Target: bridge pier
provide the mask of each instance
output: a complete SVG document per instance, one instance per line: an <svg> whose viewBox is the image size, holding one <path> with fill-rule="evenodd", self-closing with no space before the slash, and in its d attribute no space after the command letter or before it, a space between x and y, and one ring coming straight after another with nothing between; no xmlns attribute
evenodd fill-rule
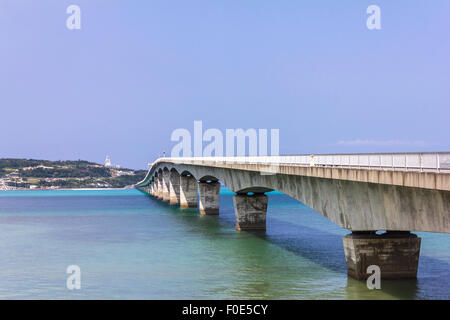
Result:
<svg viewBox="0 0 450 320"><path fill-rule="evenodd" d="M343 239L348 275L359 280L368 278L371 274L367 274L367 267L371 265L377 265L380 269L382 279L399 279L416 278L417 274L421 239L416 235L406 231L388 231L384 234L378 235L373 231L365 232L353 232L345 236Z"/></svg>
<svg viewBox="0 0 450 320"><path fill-rule="evenodd" d="M220 183L216 181L207 182L205 181L201 181L198 183L199 197L199 211L201 215L219 215L219 201Z"/></svg>
<svg viewBox="0 0 450 320"><path fill-rule="evenodd" d="M156 197L160 199L162 199L162 188L163 182L162 173L160 173L157 177L157 186Z"/></svg>
<svg viewBox="0 0 450 320"><path fill-rule="evenodd" d="M172 205L176 205L180 203L180 174L173 170L171 172L170 170L169 185L169 192L170 204Z"/></svg>
<svg viewBox="0 0 450 320"><path fill-rule="evenodd" d="M169 186L170 172L166 169L167 170L163 170L162 177L162 200L165 201L170 201L170 197Z"/></svg>
<svg viewBox="0 0 450 320"><path fill-rule="evenodd" d="M154 184L153 186L153 183L151 183L148 188L148 192L150 195L154 195L153 188Z"/></svg>
<svg viewBox="0 0 450 320"><path fill-rule="evenodd" d="M267 209L268 199L267 195L263 194L255 194L251 195L245 194L238 194L233 196L233 200L236 219L236 230L266 230L266 215Z"/></svg>
<svg viewBox="0 0 450 320"><path fill-rule="evenodd" d="M156 181L152 182L151 192L152 196L156 196L156 186L155 182Z"/></svg>
<svg viewBox="0 0 450 320"><path fill-rule="evenodd" d="M197 206L197 183L196 179L192 176L191 175L187 176L183 175L180 175L180 189L179 187L180 194L179 199L181 208L196 208Z"/></svg>

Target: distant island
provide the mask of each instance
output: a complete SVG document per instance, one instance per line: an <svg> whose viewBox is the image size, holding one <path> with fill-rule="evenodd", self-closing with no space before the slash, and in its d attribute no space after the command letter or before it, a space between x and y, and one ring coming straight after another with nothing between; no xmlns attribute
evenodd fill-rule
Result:
<svg viewBox="0 0 450 320"><path fill-rule="evenodd" d="M146 176L146 170L137 170L122 168L115 166L99 164L82 160L72 161L57 161L26 159L0 159L0 190L49 189L68 189L91 188L121 188L132 187Z"/></svg>

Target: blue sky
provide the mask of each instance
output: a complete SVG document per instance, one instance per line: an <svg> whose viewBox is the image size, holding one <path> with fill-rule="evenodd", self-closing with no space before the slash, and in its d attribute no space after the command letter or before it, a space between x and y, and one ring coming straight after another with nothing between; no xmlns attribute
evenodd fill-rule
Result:
<svg viewBox="0 0 450 320"><path fill-rule="evenodd" d="M275 128L280 129L280 153L312 153L422 151L449 151L450 87L450 1L425 1L212 1L34 0L0 0L0 94L1 122L0 157L19 157L53 159L85 159L102 163L108 153L113 163L135 168L143 168L163 150L170 150L175 143L170 141L172 130L179 128L193 129L193 120L203 120L203 128ZM382 30L369 31L366 26L366 8L372 4L380 5ZM81 30L68 30L66 8L72 4L81 6Z"/></svg>

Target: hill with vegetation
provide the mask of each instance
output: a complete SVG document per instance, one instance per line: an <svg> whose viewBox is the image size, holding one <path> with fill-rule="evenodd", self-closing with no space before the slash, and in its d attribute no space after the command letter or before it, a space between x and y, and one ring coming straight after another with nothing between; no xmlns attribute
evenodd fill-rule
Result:
<svg viewBox="0 0 450 320"><path fill-rule="evenodd" d="M133 185L145 178L146 170L136 170L124 168L108 167L95 163L83 160L71 161L57 161L26 159L0 159L0 189L49 189L72 188L122 188Z"/></svg>

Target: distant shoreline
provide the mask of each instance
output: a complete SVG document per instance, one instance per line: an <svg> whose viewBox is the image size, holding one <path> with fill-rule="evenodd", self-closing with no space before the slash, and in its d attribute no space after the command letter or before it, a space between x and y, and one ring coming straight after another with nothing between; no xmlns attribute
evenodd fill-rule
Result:
<svg viewBox="0 0 450 320"><path fill-rule="evenodd" d="M70 161L72 160L62 161L41 160L29 159L7 158L0 158L0 191L45 190L98 190L96 189L111 190L129 188L133 188L135 184L143 179L147 172L144 170L136 170L112 166L108 160L104 165L84 160Z"/></svg>

